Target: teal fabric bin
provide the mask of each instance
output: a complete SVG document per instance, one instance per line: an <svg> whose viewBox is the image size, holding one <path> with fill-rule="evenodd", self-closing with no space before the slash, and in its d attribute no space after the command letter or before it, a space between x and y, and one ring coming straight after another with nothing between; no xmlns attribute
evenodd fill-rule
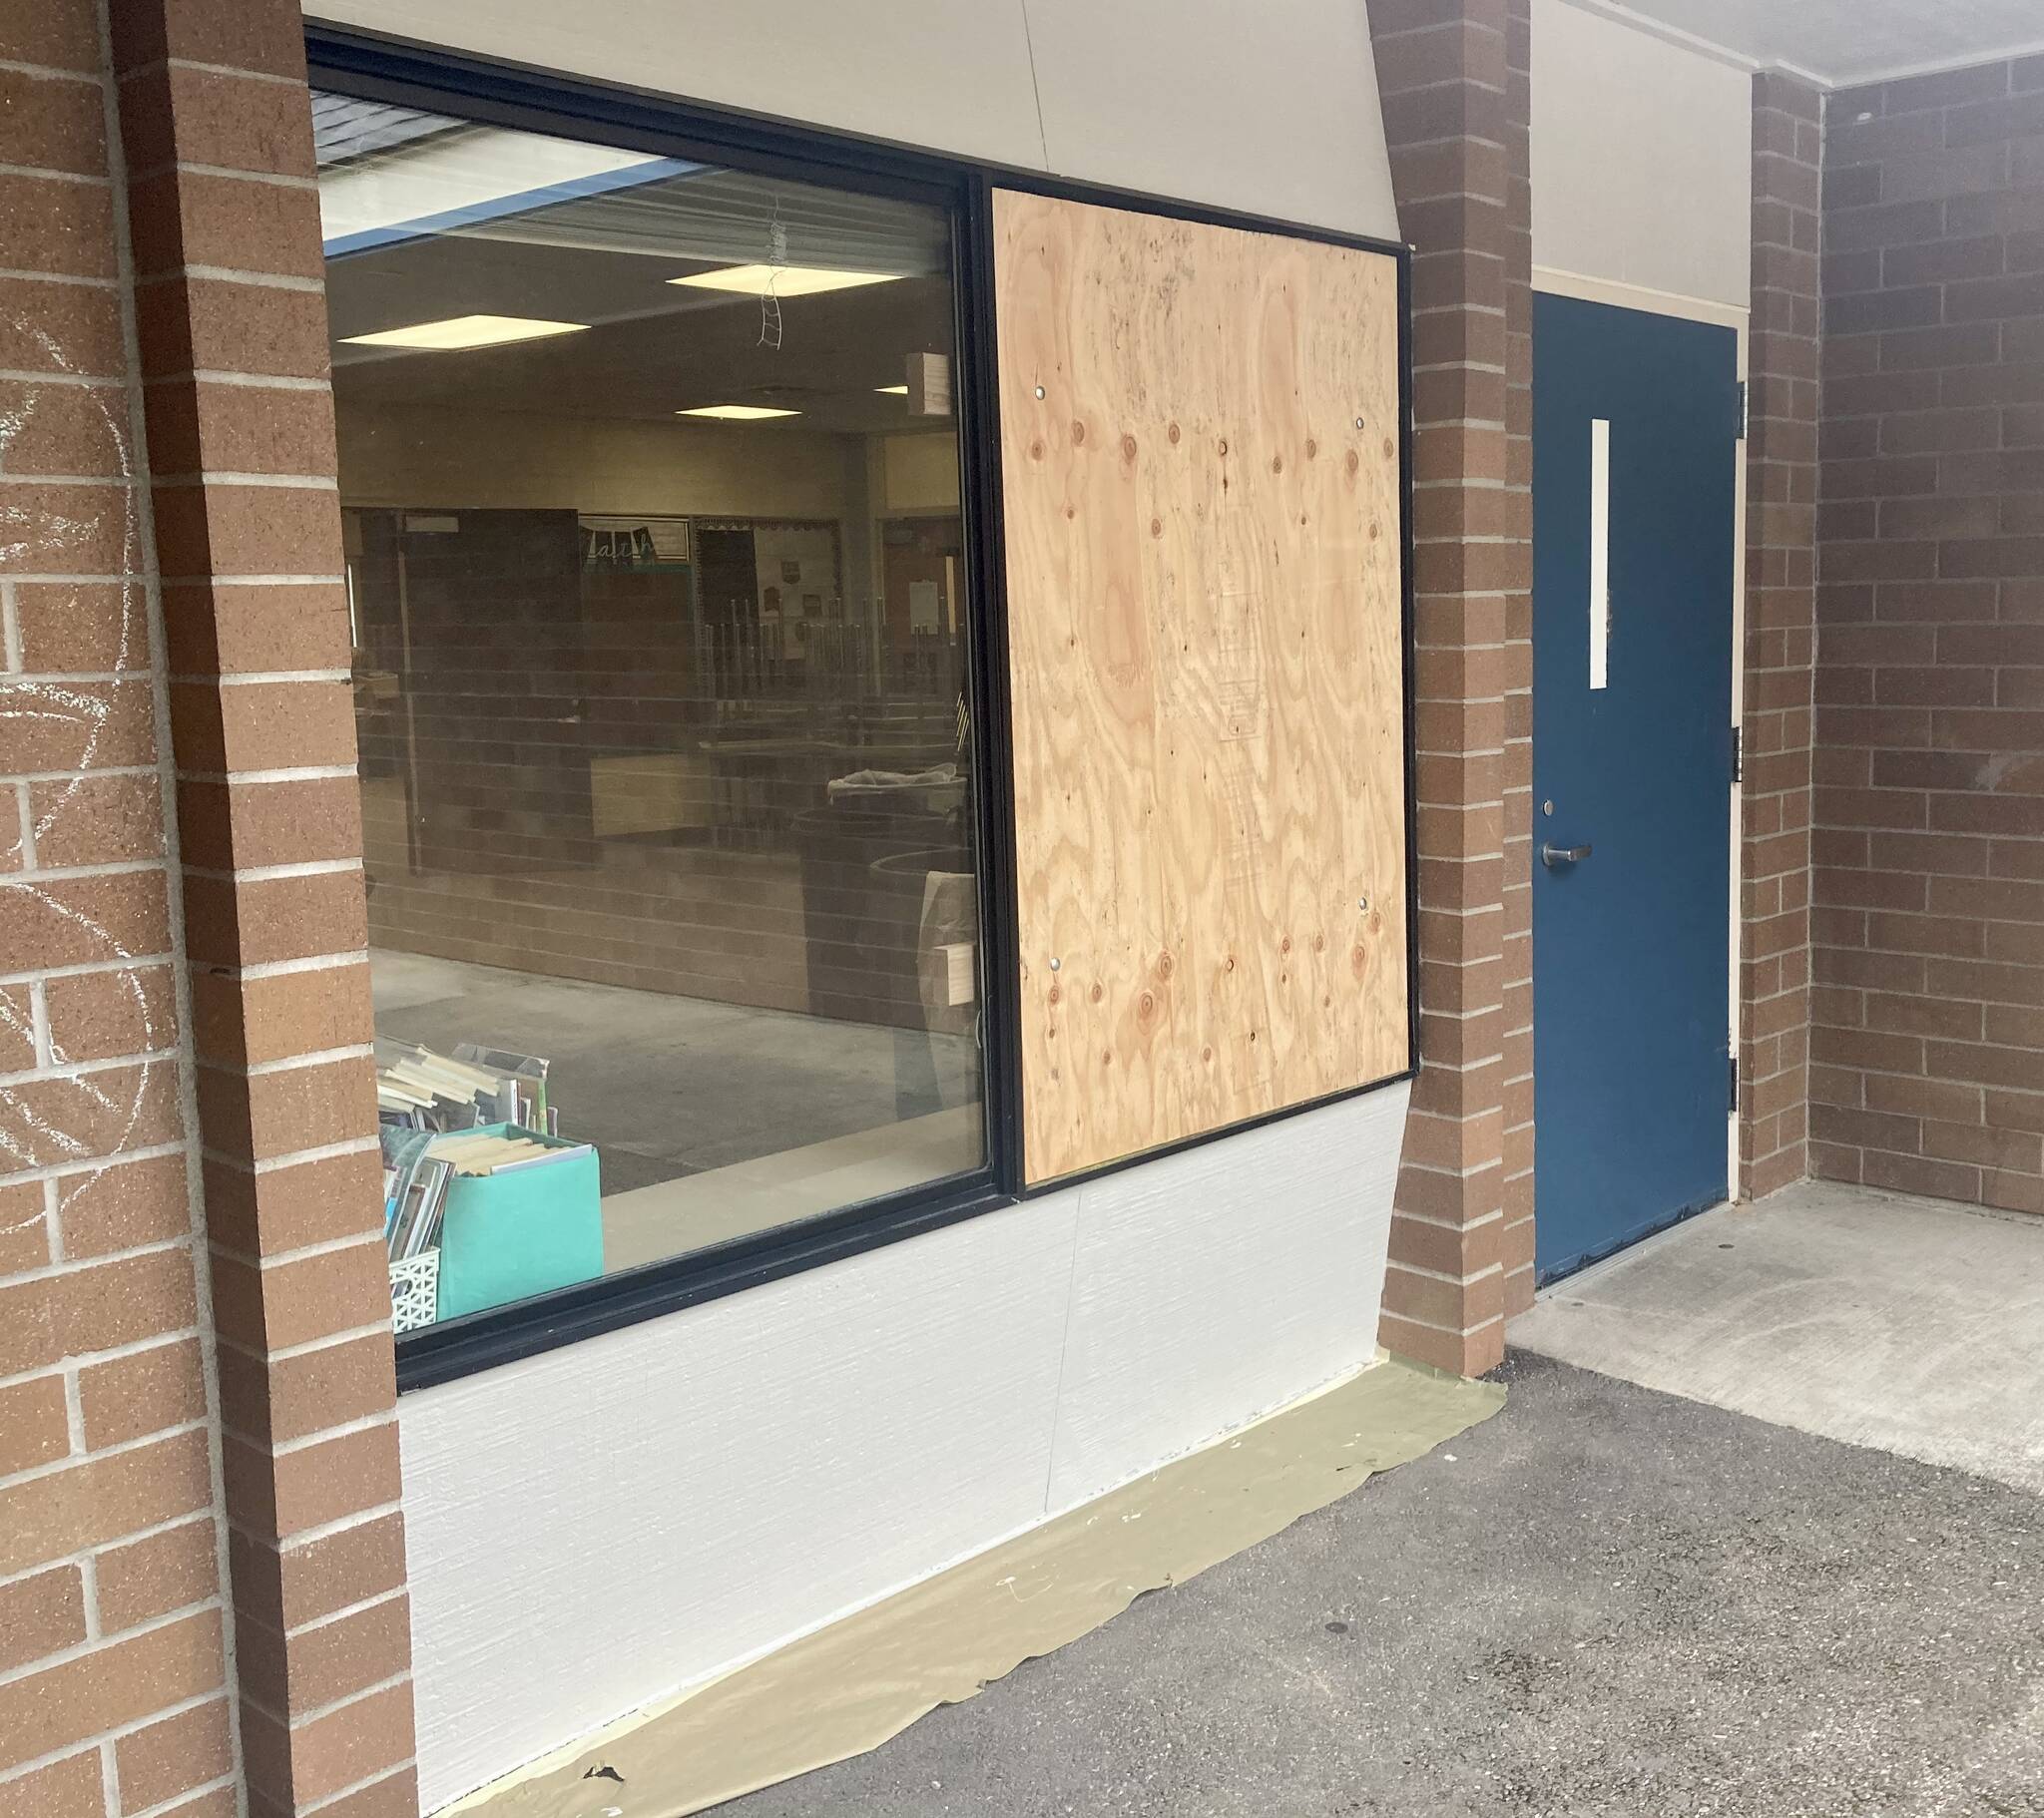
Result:
<svg viewBox="0 0 2044 1818"><path fill-rule="evenodd" d="M598 1277L604 1270L599 1157L593 1148L580 1156L492 1175L455 1175L449 1184L441 1234L436 1317L443 1320ZM578 1144L508 1125L482 1127L489 1134L523 1136L553 1147L574 1147Z"/></svg>

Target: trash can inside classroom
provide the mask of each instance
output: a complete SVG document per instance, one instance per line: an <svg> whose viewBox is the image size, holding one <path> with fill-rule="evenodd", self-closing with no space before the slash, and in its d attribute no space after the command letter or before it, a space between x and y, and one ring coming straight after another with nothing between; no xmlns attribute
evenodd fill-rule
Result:
<svg viewBox="0 0 2044 1818"><path fill-rule="evenodd" d="M965 853L952 816L927 807L927 790L904 787L853 792L797 816L792 827L799 857L810 1013L817 1015L904 1027L920 1025L913 964L923 878L931 868L964 869ZM913 900L906 900L907 877L878 871L879 863L907 856L935 854L914 873ZM898 981L906 952L907 985Z"/></svg>
<svg viewBox="0 0 2044 1818"><path fill-rule="evenodd" d="M877 970L873 989L887 1008L883 1020L902 1028L927 1029L931 1024L921 982L923 912L931 873L961 873L967 869L966 854L956 845L922 848L877 859L870 865L872 933L868 951Z"/></svg>

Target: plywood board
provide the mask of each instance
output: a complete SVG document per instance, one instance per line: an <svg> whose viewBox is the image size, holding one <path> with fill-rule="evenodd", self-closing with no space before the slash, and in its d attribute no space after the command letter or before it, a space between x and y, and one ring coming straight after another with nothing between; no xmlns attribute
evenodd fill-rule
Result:
<svg viewBox="0 0 2044 1818"><path fill-rule="evenodd" d="M998 351L1016 801L1026 1177L1040 1182L1396 1075L1409 1065L1396 262L1383 253L1005 191L994 195Z"/></svg>

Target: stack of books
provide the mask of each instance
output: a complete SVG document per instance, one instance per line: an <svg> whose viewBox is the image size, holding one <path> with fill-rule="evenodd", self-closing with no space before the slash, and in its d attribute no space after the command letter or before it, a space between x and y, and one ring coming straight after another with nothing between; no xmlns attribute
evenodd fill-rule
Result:
<svg viewBox="0 0 2044 1818"><path fill-rule="evenodd" d="M454 1176L497 1176L559 1163L591 1153L593 1145L542 1141L524 1132L491 1130L442 1133L386 1124L382 1139L387 1249L392 1263L414 1257L438 1246L450 1185Z"/></svg>
<svg viewBox="0 0 2044 1818"><path fill-rule="evenodd" d="M386 1238L389 1259L395 1263L437 1248L448 1188L454 1169L452 1163L429 1153L433 1136L410 1133L400 1137L386 1128L383 1140Z"/></svg>
<svg viewBox="0 0 2044 1818"><path fill-rule="evenodd" d="M441 1132L464 1130L483 1124L505 1123L558 1135L559 1115L547 1102L547 1060L463 1042L448 1057L416 1044L380 1037L375 1042L379 1116L386 1126Z"/></svg>
<svg viewBox="0 0 2044 1818"><path fill-rule="evenodd" d="M464 1042L446 1056L417 1044L379 1037L375 1043L387 1247L392 1263L423 1255L439 1245L450 1185L455 1175L485 1175L539 1165L590 1152L590 1146L543 1142L530 1132L559 1136L559 1111L547 1102L547 1060ZM508 1135L486 1127L515 1127Z"/></svg>
<svg viewBox="0 0 2044 1818"><path fill-rule="evenodd" d="M456 1174L476 1176L497 1175L564 1160L591 1152L593 1144L546 1143L526 1135L479 1132L467 1135L444 1136L433 1138L427 1151L430 1157L448 1162Z"/></svg>

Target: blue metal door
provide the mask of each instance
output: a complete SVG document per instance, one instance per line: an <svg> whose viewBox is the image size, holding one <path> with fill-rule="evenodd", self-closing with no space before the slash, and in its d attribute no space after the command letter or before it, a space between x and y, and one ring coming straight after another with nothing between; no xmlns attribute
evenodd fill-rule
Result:
<svg viewBox="0 0 2044 1818"><path fill-rule="evenodd" d="M1739 400L1735 332L1688 320L1541 293L1534 314L1534 732L1533 887L1537 1269L1551 1279L1727 1195L1730 1093L1729 971L1732 611Z"/></svg>

